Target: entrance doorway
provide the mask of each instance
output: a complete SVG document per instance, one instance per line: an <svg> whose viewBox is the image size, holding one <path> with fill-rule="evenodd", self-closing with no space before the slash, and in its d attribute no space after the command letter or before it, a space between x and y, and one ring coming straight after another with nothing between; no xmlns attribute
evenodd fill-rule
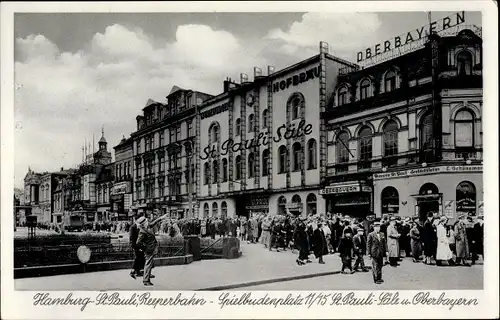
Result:
<svg viewBox="0 0 500 320"><path fill-rule="evenodd" d="M438 213L439 211L439 201L436 199L431 200L431 199L421 199L417 201L417 204L419 208L419 217L420 221L424 221L427 219L427 215L429 212Z"/></svg>

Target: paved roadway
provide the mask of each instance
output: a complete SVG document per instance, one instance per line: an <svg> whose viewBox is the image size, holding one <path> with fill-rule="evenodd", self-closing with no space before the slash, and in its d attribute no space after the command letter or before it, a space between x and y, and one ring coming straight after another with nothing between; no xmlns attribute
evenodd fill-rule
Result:
<svg viewBox="0 0 500 320"><path fill-rule="evenodd" d="M445 290L462 289L483 289L483 265L469 267L439 267L413 263L410 259L405 259L399 267L395 268L387 266L383 268L384 285L374 285L370 273L358 273L351 275L334 274L298 280L275 282L278 280L303 278L308 276L335 272L340 270L341 265L339 255L329 255L325 257L326 264L320 265L316 260L305 266L298 266L295 262L297 255L290 252L271 252L259 244L250 244L242 243L243 257L232 260L219 259L194 262L188 265L157 267L153 273L157 276L152 281L155 285L147 290L198 290L211 288L241 290L340 290L357 289L361 290L380 289L413 289ZM129 270L117 270L91 273L20 279L15 279L15 289L22 290L144 290L141 279L133 280L129 275Z"/></svg>

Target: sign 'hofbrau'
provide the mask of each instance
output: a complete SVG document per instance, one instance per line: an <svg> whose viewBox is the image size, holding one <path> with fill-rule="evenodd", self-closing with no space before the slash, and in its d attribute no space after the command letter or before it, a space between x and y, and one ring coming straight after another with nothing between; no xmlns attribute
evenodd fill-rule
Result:
<svg viewBox="0 0 500 320"><path fill-rule="evenodd" d="M386 40L383 44L379 43L372 47L366 49L357 53L357 61L358 63L365 60L373 58L377 56L401 47L426 38L431 33L439 33L446 30L464 23L465 21L465 12L463 11L436 21L432 22L428 25L408 32L402 35L394 37L394 39Z"/></svg>
<svg viewBox="0 0 500 320"><path fill-rule="evenodd" d="M293 139L308 135L312 133L312 125L307 123L302 119L295 128L294 122L288 126L284 124L277 128L275 137L273 137L270 132L261 132L253 138L246 141L236 142L231 138L224 141L220 146L220 155L226 155L231 150L237 152L243 149L253 149L254 147L263 145L266 146L271 142L277 143L284 139ZM199 156L201 160L205 160L209 158L216 158L218 154L216 145L208 146L203 149L203 154Z"/></svg>

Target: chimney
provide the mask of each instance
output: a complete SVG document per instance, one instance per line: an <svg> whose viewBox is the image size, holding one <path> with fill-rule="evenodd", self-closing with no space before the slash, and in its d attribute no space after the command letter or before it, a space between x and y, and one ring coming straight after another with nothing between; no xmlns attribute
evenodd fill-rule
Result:
<svg viewBox="0 0 500 320"><path fill-rule="evenodd" d="M226 77L226 78L223 82L223 92L228 92L230 87L230 78Z"/></svg>
<svg viewBox="0 0 500 320"><path fill-rule="evenodd" d="M269 66L267 67L268 73L267 71L268 75L272 75L275 71L275 67L273 66Z"/></svg>
<svg viewBox="0 0 500 320"><path fill-rule="evenodd" d="M65 170L64 169L62 166L60 169L61 172Z"/></svg>
<svg viewBox="0 0 500 320"><path fill-rule="evenodd" d="M261 69L258 67L254 67L254 79L258 77L262 76L262 69Z"/></svg>
<svg viewBox="0 0 500 320"><path fill-rule="evenodd" d="M242 84L246 82L248 82L248 75L244 73L241 73L240 76L240 83Z"/></svg>
<svg viewBox="0 0 500 320"><path fill-rule="evenodd" d="M324 53L327 54L329 50L329 46L327 42L322 41L321 40L319 45L320 47L320 53Z"/></svg>

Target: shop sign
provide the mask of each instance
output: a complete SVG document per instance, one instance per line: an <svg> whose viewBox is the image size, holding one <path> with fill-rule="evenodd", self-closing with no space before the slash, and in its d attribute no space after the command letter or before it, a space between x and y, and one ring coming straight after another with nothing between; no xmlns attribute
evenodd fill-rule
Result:
<svg viewBox="0 0 500 320"><path fill-rule="evenodd" d="M463 199L456 201L456 210L460 212L475 212L476 210L476 203L474 199L468 198L464 198L466 199Z"/></svg>
<svg viewBox="0 0 500 320"><path fill-rule="evenodd" d="M431 174L438 173L466 172L482 172L483 168L482 165L471 165L469 166L442 166L426 168L415 169L405 170L395 172L391 172L379 173L373 175L373 179L376 180L395 178L414 176Z"/></svg>
<svg viewBox="0 0 500 320"><path fill-rule="evenodd" d="M316 78L320 78L321 70L320 66L317 66L304 72L299 73L278 82L273 83L273 94L287 89L291 86L296 86L300 84Z"/></svg>
<svg viewBox="0 0 500 320"><path fill-rule="evenodd" d="M320 194L324 195L329 194L349 193L356 192L360 192L362 188L358 185L351 185L349 186L327 187L323 188L325 189L320 190Z"/></svg>
<svg viewBox="0 0 500 320"><path fill-rule="evenodd" d="M266 146L271 142L279 143L284 139L286 140L291 139L295 139L312 134L312 125L305 122L305 120L301 120L296 127L294 123L288 125L284 124L277 128L275 137L272 137L270 132L261 132L254 138L245 141L237 142L230 138L223 142L220 147L220 151L217 150L217 146L208 146L203 149L203 153L200 157L201 160L205 160L209 158L217 158L219 152L221 156L227 155L230 149L235 153L244 149L249 150L262 145Z"/></svg>
<svg viewBox="0 0 500 320"><path fill-rule="evenodd" d="M130 182L121 182L114 184L114 185L112 189L112 194L117 195L119 194L130 193Z"/></svg>
<svg viewBox="0 0 500 320"><path fill-rule="evenodd" d="M434 21L429 24L418 29L413 30L399 36L394 37L393 39L385 40L383 44L379 43L372 47L366 49L357 53L357 61L358 63L375 57L399 48L412 45L410 46L414 47L416 42L418 48L422 44L430 33L440 33L446 30L465 23L465 12L463 11L436 21Z"/></svg>
<svg viewBox="0 0 500 320"><path fill-rule="evenodd" d="M229 104L227 103L221 105L206 111L202 112L200 115L201 119L204 119L224 112L228 110L229 108Z"/></svg>
<svg viewBox="0 0 500 320"><path fill-rule="evenodd" d="M454 209L455 201L453 200L447 200L445 201L444 202L444 210L445 216L449 218L453 218L454 217L455 207Z"/></svg>

